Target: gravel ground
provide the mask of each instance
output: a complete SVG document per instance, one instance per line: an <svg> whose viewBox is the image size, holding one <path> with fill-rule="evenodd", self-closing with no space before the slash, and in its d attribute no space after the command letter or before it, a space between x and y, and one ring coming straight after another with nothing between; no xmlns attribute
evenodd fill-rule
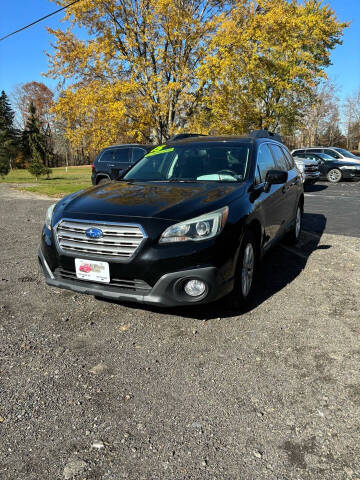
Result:
<svg viewBox="0 0 360 480"><path fill-rule="evenodd" d="M299 248L275 247L263 262L261 277L254 302L243 312L229 311L223 302L198 309L159 310L99 301L93 298L47 287L38 269L37 252L40 230L49 200L16 191L0 184L0 241L1 261L0 284L0 479L53 480L59 479L148 480L217 479L221 480L360 479L360 432L359 317L360 257L359 238L321 232L303 234ZM309 204L306 223L326 226L326 208L318 214ZM359 222L359 202L352 219L353 223Z"/></svg>

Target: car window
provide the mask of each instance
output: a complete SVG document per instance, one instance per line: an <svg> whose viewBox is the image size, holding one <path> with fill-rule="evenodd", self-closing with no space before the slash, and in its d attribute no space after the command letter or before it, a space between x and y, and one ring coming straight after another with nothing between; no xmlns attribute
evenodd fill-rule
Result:
<svg viewBox="0 0 360 480"><path fill-rule="evenodd" d="M262 183L259 169L258 165L256 165L255 173L254 184L257 185L261 183Z"/></svg>
<svg viewBox="0 0 360 480"><path fill-rule="evenodd" d="M129 162L129 153L130 149L128 148L120 148L118 149L114 149L114 162Z"/></svg>
<svg viewBox="0 0 360 480"><path fill-rule="evenodd" d="M132 149L132 162L136 162L146 154L148 152L144 149L139 147L136 147Z"/></svg>
<svg viewBox="0 0 360 480"><path fill-rule="evenodd" d="M315 160L317 161L318 159L316 155L317 154L314 154L308 153L304 155L305 157L306 158L311 160Z"/></svg>
<svg viewBox="0 0 360 480"><path fill-rule="evenodd" d="M270 148L271 150L274 155L277 168L284 171L288 171L289 169L287 161L284 155L282 150L278 145L272 144L271 143Z"/></svg>
<svg viewBox="0 0 360 480"><path fill-rule="evenodd" d="M288 163L288 169L290 170L295 167L294 162L294 161L292 156L289 151L285 147L281 147L284 154Z"/></svg>
<svg viewBox="0 0 360 480"><path fill-rule="evenodd" d="M324 149L318 148L316 149L309 149L304 152L306 153L321 153L325 150Z"/></svg>
<svg viewBox="0 0 360 480"><path fill-rule="evenodd" d="M334 158L338 159L341 158L341 155L335 151L333 150L328 149L324 149L324 153L325 153L329 155Z"/></svg>
<svg viewBox="0 0 360 480"><path fill-rule="evenodd" d="M274 159L269 149L267 144L263 143L264 144L261 144L258 150L257 159L257 164L259 169L261 181L265 182L266 175L269 170L277 168L275 166L275 164Z"/></svg>
<svg viewBox="0 0 360 480"><path fill-rule="evenodd" d="M300 154L304 153L304 150L294 150L293 153L294 156L298 156L298 154L302 153Z"/></svg>
<svg viewBox="0 0 360 480"><path fill-rule="evenodd" d="M103 162L113 162L113 150L105 150L102 154L100 158L100 161Z"/></svg>

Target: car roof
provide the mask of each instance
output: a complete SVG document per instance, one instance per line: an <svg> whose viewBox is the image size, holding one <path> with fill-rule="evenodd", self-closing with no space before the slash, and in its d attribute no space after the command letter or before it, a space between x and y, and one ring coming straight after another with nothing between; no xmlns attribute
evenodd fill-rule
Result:
<svg viewBox="0 0 360 480"><path fill-rule="evenodd" d="M178 145L199 144L229 142L253 143L267 141L273 142L278 144L282 144L271 138L261 137L257 138L247 135L223 135L221 136L206 136L190 137L182 139L171 141L166 142L166 145Z"/></svg>

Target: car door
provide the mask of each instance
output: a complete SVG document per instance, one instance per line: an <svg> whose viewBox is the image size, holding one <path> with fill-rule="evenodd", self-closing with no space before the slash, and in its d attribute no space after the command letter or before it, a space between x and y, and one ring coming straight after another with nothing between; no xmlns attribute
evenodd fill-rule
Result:
<svg viewBox="0 0 360 480"><path fill-rule="evenodd" d="M119 173L129 167L130 163L130 150L132 150L128 147L117 147L119 148L114 148L113 152L114 150L113 162L111 166L111 177L112 179L116 179L119 177Z"/></svg>
<svg viewBox="0 0 360 480"><path fill-rule="evenodd" d="M281 222L282 215L278 212L282 209L282 203L284 195L282 191L283 185L271 185L269 191L264 191L264 187L266 175L269 170L276 169L274 158L269 148L268 144L264 142L259 145L257 153L257 162L255 175L253 200L254 202L254 213L259 216L265 232L264 239L264 247L271 243L280 232Z"/></svg>
<svg viewBox="0 0 360 480"><path fill-rule="evenodd" d="M106 174L110 177L111 177L111 170L114 164L113 159L114 154L113 149L108 148L104 150L101 154L97 163L97 174L105 173Z"/></svg>
<svg viewBox="0 0 360 480"><path fill-rule="evenodd" d="M280 230L283 230L294 219L296 210L297 200L297 191L295 187L298 182L298 171L290 165L290 161L285 156L284 150L280 146L275 144L271 144L270 148L274 156L276 167L280 170L288 172L288 178L286 183L282 185L281 191L282 193L282 200L279 208L280 222Z"/></svg>

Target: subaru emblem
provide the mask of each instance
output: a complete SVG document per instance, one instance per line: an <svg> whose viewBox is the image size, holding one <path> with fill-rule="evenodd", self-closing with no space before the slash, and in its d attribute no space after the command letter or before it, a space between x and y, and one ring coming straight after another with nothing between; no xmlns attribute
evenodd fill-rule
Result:
<svg viewBox="0 0 360 480"><path fill-rule="evenodd" d="M91 227L85 231L86 236L89 238L94 239L98 239L102 237L103 237L103 231L100 229L95 227Z"/></svg>

